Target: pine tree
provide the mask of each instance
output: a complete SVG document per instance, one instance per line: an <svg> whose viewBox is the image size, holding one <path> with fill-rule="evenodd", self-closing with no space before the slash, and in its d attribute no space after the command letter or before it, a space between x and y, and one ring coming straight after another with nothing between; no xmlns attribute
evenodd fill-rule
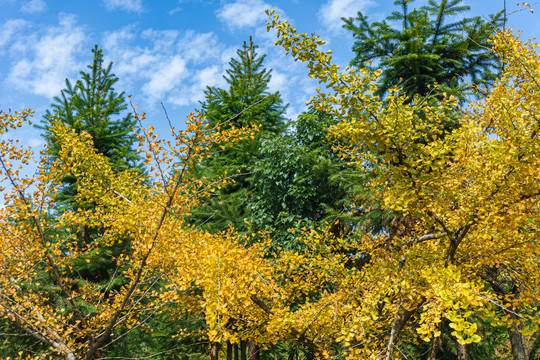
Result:
<svg viewBox="0 0 540 360"><path fill-rule="evenodd" d="M117 172L132 169L142 174L142 170L139 166L139 157L132 146L136 138L132 129L137 125L131 113L122 114L128 109L124 93L117 93L114 88L118 78L111 72L112 62L104 67L102 50L95 46L92 50L93 60L87 71L80 71L80 79L73 84L66 78L66 88L61 91L43 117L41 124L36 127L42 130L47 144L47 153L52 161L58 159L60 146L52 131L51 120L60 121L78 133L85 131L91 135L97 152L106 156ZM80 250L87 249L85 259L74 263L74 268L64 269L61 275L72 278L74 288L89 283L95 283L102 286L103 291L115 291L127 280L122 276L113 272L118 270L114 259L122 252L130 252L128 240L108 246L97 246L94 241L103 235L103 228L83 226L76 232L76 238L72 239L74 246L79 246ZM36 353L46 353L48 346L37 342L12 323L1 320L0 325L0 333L17 335L0 341L0 358L20 356L22 351L30 351ZM93 204L76 202L77 186L76 177L71 174L65 174L55 208L50 216L55 217L67 212L73 212L80 208L92 209ZM140 339L127 338L113 343L115 350L123 348L142 344ZM66 307L60 296L56 297L48 288L49 295L46 299L54 306ZM65 239L69 238L65 229L61 228L56 230L46 229L51 239L55 238L54 234L58 233ZM39 279L44 284L54 283L44 268ZM83 299L79 304L83 312L92 313L95 309L86 306ZM50 285L43 285L45 289Z"/></svg>
<svg viewBox="0 0 540 360"><path fill-rule="evenodd" d="M486 21L479 17L461 18L471 8L463 4L463 0L429 0L427 5L420 8L411 10L410 5L415 0L396 0L393 4L399 7L401 11L394 11L381 22L369 22L367 17L360 12L355 18L343 19L345 28L351 31L355 39L353 50L355 56L350 65L357 67L371 66L383 70L376 95L385 96L391 88L398 86L411 100L417 95L437 107L443 93L451 94L465 102L467 93L466 88L469 84L486 86L492 83L500 69L500 64L496 56L491 53L490 37L502 23L502 12L489 16L490 20ZM392 231L391 223L401 216L394 212L381 209L375 209L363 218L373 232ZM364 184L371 179L367 168L365 176L356 179L350 178L351 173L347 171L341 174L356 194L364 192ZM437 137L442 139L459 126L459 115L453 115L445 118L443 126L444 131ZM420 141L426 143L433 140L428 129L424 138ZM447 114L457 114L454 110ZM399 23L398 27L391 26Z"/></svg>
<svg viewBox="0 0 540 360"><path fill-rule="evenodd" d="M201 112L211 128L218 126L231 126L240 127L248 125L261 125L260 131L254 139L242 142L234 147L221 150L210 160L200 165L197 176L209 178L214 178L225 173L234 178L234 183L226 186L220 193L204 202L193 215L193 221L212 231L220 231L230 225L243 230L246 216L246 201L251 196L252 184L252 173L255 161L259 157L261 140L264 136L281 134L286 126L284 114L286 109L279 92L270 93L268 87L271 77L271 70L267 70L263 64L266 55L259 56L256 51L258 46L254 45L250 36L249 43L244 42L243 47L237 51L237 58L232 58L224 77L229 87L225 89L209 86L205 92L205 99L201 104Z"/></svg>
<svg viewBox="0 0 540 360"><path fill-rule="evenodd" d="M383 21L369 23L367 17L360 12L355 18L344 19L344 27L352 32L355 39L353 50L356 56L350 64L362 68L366 62L375 61L374 65L383 70L380 87L377 93L382 96L391 88L398 85L412 98L416 94L423 96L433 93L432 87L436 82L441 87L441 91L453 94L463 98L462 92L465 84L470 83L478 85L492 82L501 65L490 51L488 40L502 22L502 12L490 16L490 20L486 21L479 17L467 18L453 22L449 19L457 17L470 10L469 6L462 5L463 0L429 0L428 5L409 11L409 4L415 0L397 0L393 4L401 7L401 12L395 11ZM392 21L401 23L401 28L397 29L391 26Z"/></svg>

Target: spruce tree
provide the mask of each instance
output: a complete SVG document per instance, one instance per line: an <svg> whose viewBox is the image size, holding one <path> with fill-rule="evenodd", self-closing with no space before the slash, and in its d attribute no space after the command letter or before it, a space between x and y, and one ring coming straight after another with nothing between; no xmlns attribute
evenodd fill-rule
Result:
<svg viewBox="0 0 540 360"><path fill-rule="evenodd" d="M232 59L224 77L228 85L228 90L209 86L205 92L205 98L201 105L201 111L210 127L223 126L232 126L239 127L251 125L261 125L260 130L254 139L244 141L231 148L227 148L218 152L209 160L201 164L197 170L198 177L215 178L225 173L234 178L234 183L228 185L216 196L205 200L194 213L192 220L210 231L220 231L231 225L240 230L244 229L244 221L247 217L247 199L251 197L254 164L260 153L260 145L262 137L282 133L286 126L284 114L286 109L279 92L270 93L268 85L271 78L271 70L264 68L265 55L259 56L256 51L258 47L251 38L236 52L237 57Z"/></svg>
<svg viewBox="0 0 540 360"><path fill-rule="evenodd" d="M433 85L437 83L442 90L434 93L447 92L463 98L462 93L465 84L471 83L476 85L487 84L493 81L501 65L490 51L489 38L502 23L502 12L489 16L489 22L478 17L460 19L461 15L470 10L469 6L463 5L463 0L429 0L428 5L411 11L409 5L415 0L397 0L393 4L400 7L402 11L395 11L381 22L368 22L368 18L359 11L357 17L344 19L344 27L352 32L355 39L353 50L355 56L350 65L363 68L364 63L374 61L373 66L383 70L378 94L383 95L391 88L398 85L412 98L416 94L423 96L433 93ZM393 27L390 23L399 23L400 27Z"/></svg>
<svg viewBox="0 0 540 360"><path fill-rule="evenodd" d="M51 109L46 111L41 124L37 127L42 129L47 142L47 151L51 160L57 159L60 150L60 146L52 131L51 121L55 119L63 123L78 133L85 131L91 135L95 149L99 153L107 157L115 170L120 172L125 170L142 171L138 164L140 158L132 146L136 139L133 129L137 124L131 113L121 114L127 110L127 105L124 92L119 93L115 91L114 86L119 79L112 73L112 62L105 67L102 50L96 45L92 50L93 60L87 71L80 71L80 77L73 86L70 81L66 78L66 88L60 91L60 96L55 97ZM127 251L129 243L117 244L105 249L101 248L88 253L88 261L80 263L74 275L96 283L107 283L110 279L110 269L114 268L114 264L110 260L113 253ZM59 214L68 211L76 211L81 208L92 209L94 204L76 199L77 191L77 178L72 174L66 174L62 181L62 187L57 199L57 210ZM78 230L78 247L92 247L93 239L102 235L102 229L96 228L89 228L85 226Z"/></svg>
<svg viewBox="0 0 540 360"><path fill-rule="evenodd" d="M280 92L270 93L268 87L271 77L271 70L267 70L263 64L266 55L259 56L255 50L259 47L253 44L251 36L248 43L244 42L243 47L236 52L238 58L232 58L229 63L229 67L224 78L229 86L228 90L215 87L208 87L205 92L205 100L201 104L201 112L206 118L210 126L227 123L238 127L255 124L263 126L259 135L267 133L277 134L283 131L285 127L285 121L284 114L286 109L281 98Z"/></svg>

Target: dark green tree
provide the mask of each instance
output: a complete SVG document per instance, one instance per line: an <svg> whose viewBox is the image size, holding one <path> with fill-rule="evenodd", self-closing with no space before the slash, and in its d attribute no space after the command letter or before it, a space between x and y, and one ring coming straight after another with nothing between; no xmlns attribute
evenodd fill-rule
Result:
<svg viewBox="0 0 540 360"><path fill-rule="evenodd" d="M251 36L248 44L244 42L243 47L236 52L238 58L232 58L229 63L229 67L224 78L229 86L228 90L215 87L208 87L205 92L205 99L201 104L201 112L206 118L210 126L222 125L227 123L239 127L249 125L261 125L260 135L270 133L276 134L282 132L286 127L284 114L286 110L279 92L271 93L268 86L271 78L271 70L267 70L263 64L266 55L259 56L256 51L258 46L253 44Z"/></svg>
<svg viewBox="0 0 540 360"><path fill-rule="evenodd" d="M230 148L224 143L224 149L219 149L211 159L202 163L196 171L198 177L215 178L225 173L233 178L234 183L228 185L216 196L206 199L193 214L193 221L211 231L220 231L231 225L240 230L245 229L245 222L248 214L246 205L247 201L252 195L252 176L255 161L260 155L261 140L264 136L280 134L286 129L285 113L286 109L279 92L270 93L268 85L271 78L271 70L264 68L265 55L259 56L256 51L258 46L254 45L251 36L249 42L244 42L243 47L237 51L237 57L232 59L224 77L228 85L228 90L209 86L205 92L205 98L201 105L201 112L206 118L208 125L212 128L219 126L232 126L239 127L259 124L260 129L255 138L241 142Z"/></svg>
<svg viewBox="0 0 540 360"><path fill-rule="evenodd" d="M467 93L466 88L469 84L487 86L493 81L500 69L500 62L490 51L489 38L503 22L503 12L489 16L489 20L484 20L480 17L466 18L461 17L471 8L463 4L463 0L429 0L427 5L417 9L409 9L414 0L395 0L394 5L400 8L380 22L369 22L367 17L360 12L353 18L343 19L345 28L351 31L355 40L353 47L354 57L350 64L357 67L370 66L383 70L377 95L383 96L393 87L399 86L411 100L416 96L436 104L443 93L454 95L464 101ZM384 209L375 207L359 212L358 220L373 232L385 231L389 233L395 233L407 229L407 220L403 215ZM351 198L360 193L365 192L364 185L371 177L368 166L362 176L350 171L339 173L345 183L350 183ZM438 137L444 137L459 125L459 116L448 116ZM428 142L433 140L432 132L428 131L423 141Z"/></svg>
<svg viewBox="0 0 540 360"><path fill-rule="evenodd" d="M143 173L138 165L139 156L133 148L133 144L137 139L134 133L136 121L130 112L126 112L127 106L124 92L119 93L113 88L119 79L112 73L112 62L105 67L102 50L96 45L92 50L93 58L87 72L81 70L80 77L73 86L70 81L66 78L66 88L60 91L60 96L54 98L51 110L47 110L43 118L42 124L38 127L43 130L47 143L47 151L51 160L57 159L60 150L59 145L52 131L51 120L57 119L78 133L85 131L91 135L97 152L107 157L115 170L120 171L131 169ZM100 282L108 282L110 275L108 270L114 267L108 255L112 252L125 251L128 243L115 245L107 249L95 249L95 255L90 255L89 262L82 262L77 270L78 274L89 281ZM93 204L82 199L76 199L77 191L77 180L73 174L66 174L62 180L63 184L57 200L58 212L69 211L74 211L80 208L92 209ZM100 229L92 229L85 227L79 231L79 238L80 246L91 246L92 238L100 235Z"/></svg>
<svg viewBox="0 0 540 360"><path fill-rule="evenodd" d="M139 162L139 157L133 149L133 144L136 139L133 130L137 123L128 111L124 93L117 93L114 88L118 78L111 72L112 62L104 68L103 53L96 45L92 51L93 59L87 71L80 71L80 79L73 84L66 78L66 86L54 100L50 110L46 111L42 121L37 127L42 130L47 144L47 153L52 161L58 158L60 146L52 131L52 120L60 121L78 133L85 131L91 134L96 151L106 156L117 172L132 169L143 175ZM98 227L90 228L85 226L80 228L73 240L78 247L87 251L85 256L62 276L68 276L73 279L72 286L75 288L89 282L101 284L104 291L113 291L124 283L122 275L113 274L115 253L129 252L129 241L99 248L93 244L93 240L102 235L104 229ZM0 336L0 358L17 358L19 351L31 349L34 353L41 353L43 346L18 328L3 321L0 324L0 335L10 335L5 342L4 336ZM92 203L76 199L77 191L77 179L71 174L65 174L57 200L56 211L49 216L56 217L66 212L92 208ZM119 348L117 352L126 355L120 351L124 348L131 348L141 343L140 339L127 338L119 341L113 341L110 347ZM65 234L61 238L69 238L65 229L47 229L47 234L53 242L57 233ZM68 303L53 295L47 300L55 306L70 307ZM43 268L41 284L54 284L54 280L49 278L48 271ZM80 302L80 306L85 315L91 316L93 309ZM46 266L42 264L36 264L37 268Z"/></svg>
<svg viewBox="0 0 540 360"><path fill-rule="evenodd" d="M442 92L451 93L463 98L464 85L471 83L477 85L487 84L493 81L500 67L498 60L490 51L489 38L503 22L502 12L489 16L489 20L485 20L480 17L461 18L462 14L470 10L469 6L463 5L463 0L429 0L428 5L411 11L408 6L415 0L396 0L393 5L401 7L401 11L395 11L381 22L368 22L368 18L360 12L354 17L343 19L345 28L351 31L355 40L353 47L354 57L350 64L362 68L366 62L373 62L373 65L383 70L378 94L383 95L391 88L398 85L411 97L417 94L423 96L432 93L434 83L441 87L435 94ZM392 27L391 23L399 23L399 27Z"/></svg>
<svg viewBox="0 0 540 360"><path fill-rule="evenodd" d="M435 104L444 93L454 95L463 101L467 99L467 85L490 86L501 69L499 59L492 54L489 38L503 23L503 11L489 16L489 21L479 17L461 18L470 8L464 5L462 0L429 0L428 5L411 11L409 5L415 0L398 0L393 4L400 7L402 11L395 11L381 22L368 22L368 18L361 13L355 18L344 19L346 28L352 31L355 41L353 48L355 56L350 65L361 67L366 63L383 70L377 95L383 96L393 87L399 86L413 102L416 95ZM362 209L358 224L367 231L388 233L391 237L410 233L412 226L410 215L385 208L375 203L368 209L358 204L357 208ZM458 352L455 339L451 335L451 329L444 322L441 327L442 335L440 339L429 346L419 341L418 345L408 348L410 357L421 359L438 359L455 358ZM499 358L497 352L508 339L501 328L484 343L472 345L464 348L471 359L490 359ZM442 130L435 138L429 129L421 142L428 142L445 136L459 126L459 113L453 110L447 113L455 113L442 124L432 124ZM367 191L364 185L373 176L366 165L365 176L351 186L351 198ZM347 179L355 172L346 171L339 175ZM419 119L424 118L420 112ZM399 24L396 28L390 25Z"/></svg>

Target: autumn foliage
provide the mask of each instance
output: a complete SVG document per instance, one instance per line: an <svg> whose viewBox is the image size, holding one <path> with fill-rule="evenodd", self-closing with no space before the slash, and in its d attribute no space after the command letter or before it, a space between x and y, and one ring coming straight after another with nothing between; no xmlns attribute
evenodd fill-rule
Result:
<svg viewBox="0 0 540 360"><path fill-rule="evenodd" d="M51 118L51 128L62 149L52 164L45 154L38 158L38 172L32 177L18 171L34 160L34 153L10 141L0 142L0 160L5 206L0 212L0 315L45 346L42 354L20 354L21 358L42 358L50 354L70 359L93 359L106 357L108 346L134 329L148 327L149 319L160 314L181 317L183 313L204 314L203 336L211 343L251 341L263 348L281 342L298 344L319 358L376 359L403 359L406 346L425 342L434 359L444 333L454 341L458 358L467 359L470 345L482 342L494 327L505 327L514 359L528 359L530 339L538 330L539 276L540 126L540 61L535 43L523 43L509 32L500 32L490 40L504 65L504 72L480 100L465 106L451 95L428 99L415 97L412 101L397 87L384 98L376 96L379 72L365 68L340 70L332 61L331 52L319 50L323 42L316 36L303 35L271 13L269 27L278 31L278 42L293 58L307 63L309 74L324 86L310 102L314 107L342 120L329 130L328 139L351 170L371 172L363 193L351 192L347 208L359 214L385 208L396 216L386 231L372 232L367 224L350 224L351 232L338 238L331 232L292 229L302 250L271 249L273 241L263 234L239 234L234 228L214 235L189 224L185 219L200 201L231 179L198 179L190 175L193 166L223 147L253 137L257 127L208 126L198 114L189 116L185 132L172 130L174 141L161 140L141 114L137 116L143 126L138 149L148 169L146 176L134 170L114 171L105 157L95 152L89 133L78 134ZM88 261L88 255L119 243L129 243L125 251L115 256L110 285L95 284L75 272L77 263ZM53 208L65 173L77 178L76 203L93 205L59 213ZM0 132L15 131L33 114L27 109L20 113L0 113ZM79 243L76 235L84 227L102 229L89 245ZM451 121L458 123L451 131L445 124Z"/></svg>

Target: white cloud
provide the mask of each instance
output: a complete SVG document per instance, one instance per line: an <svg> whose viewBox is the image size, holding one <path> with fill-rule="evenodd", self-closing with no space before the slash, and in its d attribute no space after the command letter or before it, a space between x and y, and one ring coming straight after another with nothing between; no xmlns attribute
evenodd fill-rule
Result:
<svg viewBox="0 0 540 360"><path fill-rule="evenodd" d="M204 92L208 86L226 87L226 84L223 75L224 69L216 65L212 65L196 71L195 72L190 82L191 84L180 88L171 93L166 102L179 106L195 105L197 108L199 103L204 100Z"/></svg>
<svg viewBox="0 0 540 360"><path fill-rule="evenodd" d="M151 76L150 80L143 89L143 91L149 98L162 98L164 94L168 92L180 84L182 80L186 75L186 62L177 55L164 64Z"/></svg>
<svg viewBox="0 0 540 360"><path fill-rule="evenodd" d="M253 27L262 23L266 20L267 16L265 10L273 8L271 5L261 0L236 0L226 4L216 12L218 19L225 23L229 28L234 29ZM283 13L280 9L274 7L274 9L279 13Z"/></svg>
<svg viewBox="0 0 540 360"><path fill-rule="evenodd" d="M0 28L0 53L2 52L1 48L2 48L11 41L14 36L21 33L24 27L28 25L27 21L20 19L10 19L5 22Z"/></svg>
<svg viewBox="0 0 540 360"><path fill-rule="evenodd" d="M144 10L142 3L142 0L104 0L105 5L108 10L124 10L130 12L143 12Z"/></svg>
<svg viewBox="0 0 540 360"><path fill-rule="evenodd" d="M132 25L118 31L106 33L103 43L106 61L113 60L115 64L113 70L120 79L119 87L129 92L138 87L144 96L143 100L145 107L156 108L161 101L180 106L193 104L201 99L205 86L215 83L212 78L220 78L225 68L214 65L221 62L221 57L225 49L213 33L198 33L194 31L159 30L149 29L141 31Z"/></svg>
<svg viewBox="0 0 540 360"><path fill-rule="evenodd" d="M43 138L41 137L31 137L28 141L28 146L32 147L33 148L42 147L45 143Z"/></svg>
<svg viewBox="0 0 540 360"><path fill-rule="evenodd" d="M271 74L271 78L268 84L268 85L270 92L282 91L282 89L286 88L288 81L288 77L285 73L272 72Z"/></svg>
<svg viewBox="0 0 540 360"><path fill-rule="evenodd" d="M26 2L22 5L21 10L22 12L30 14L39 13L44 11L48 8L44 0L31 0L27 2Z"/></svg>
<svg viewBox="0 0 540 360"><path fill-rule="evenodd" d="M81 68L81 64L77 60L77 56L81 51L82 45L86 38L83 29L75 25L75 17L71 15L60 14L60 21L58 26L52 26L47 28L42 32L27 36L19 34L16 41L11 45L10 51L12 55L14 62L6 79L6 83L15 88L28 91L34 94L50 97L57 95L64 86L65 78Z"/></svg>
<svg viewBox="0 0 540 360"><path fill-rule="evenodd" d="M338 31L342 29L342 23L341 17L355 17L358 11L365 12L370 7L374 5L373 0L329 0L324 4L323 4L319 10L318 15L320 22L331 31Z"/></svg>

